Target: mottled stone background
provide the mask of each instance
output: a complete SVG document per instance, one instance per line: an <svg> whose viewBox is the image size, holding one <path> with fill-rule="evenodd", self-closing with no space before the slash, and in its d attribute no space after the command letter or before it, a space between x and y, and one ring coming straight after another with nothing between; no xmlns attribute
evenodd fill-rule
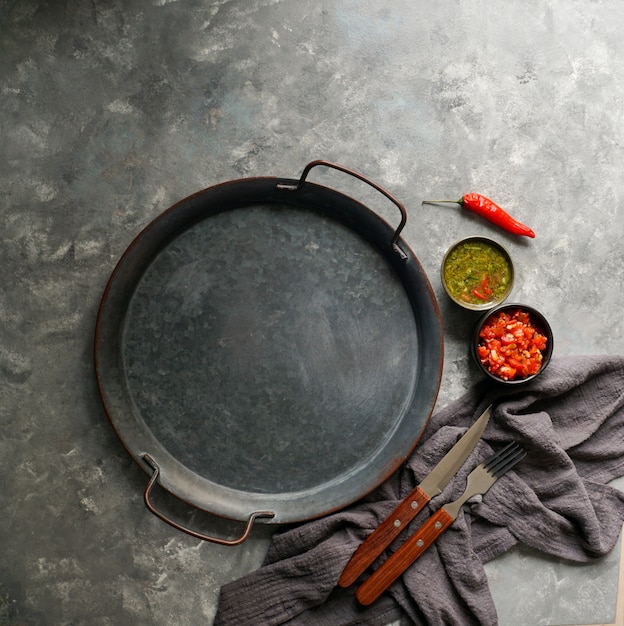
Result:
<svg viewBox="0 0 624 626"><path fill-rule="evenodd" d="M444 250L461 235L492 235L508 247L517 264L518 282L512 298L535 305L552 321L558 354L623 353L623 310L624 14L618 0L437 0L297 0L0 0L0 599L8 594L8 607L0 603L0 622L54 625L193 625L212 622L219 586L259 565L270 530L261 528L239 549L198 542L169 528L146 511L141 499L146 477L129 458L108 423L98 399L92 363L92 335L100 296L117 259L144 225L178 199L215 183L248 176L298 176L307 161L323 157L363 172L401 198L410 212L405 237L425 267L439 298L446 336L445 368L438 406L456 398L478 379L467 358L466 337L474 320L444 299L437 272ZM588 567L572 567L518 549L489 569L502 625L613 621L618 554ZM420 206L427 196L457 198L470 190L490 195L537 232L536 240L518 240L453 206ZM396 212L371 190L337 173L317 173L314 179L357 196L392 221ZM226 533L230 526L191 512L188 522Z"/></svg>

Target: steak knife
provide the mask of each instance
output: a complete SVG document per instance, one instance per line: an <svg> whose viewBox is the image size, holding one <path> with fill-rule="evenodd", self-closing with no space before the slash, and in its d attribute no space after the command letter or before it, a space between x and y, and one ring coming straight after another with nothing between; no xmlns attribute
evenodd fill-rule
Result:
<svg viewBox="0 0 624 626"><path fill-rule="evenodd" d="M413 489L384 521L378 526L356 550L347 564L338 582L339 587L347 587L356 581L359 577L375 560L429 501L443 490L473 450L481 436L489 420L491 413L491 404L477 420L425 478Z"/></svg>

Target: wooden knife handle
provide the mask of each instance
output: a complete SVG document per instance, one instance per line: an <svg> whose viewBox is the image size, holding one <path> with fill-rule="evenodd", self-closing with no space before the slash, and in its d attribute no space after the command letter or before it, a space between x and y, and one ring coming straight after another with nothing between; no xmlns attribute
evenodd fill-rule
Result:
<svg viewBox="0 0 624 626"><path fill-rule="evenodd" d="M380 525L373 531L354 553L344 570L338 582L339 587L347 587L354 583L367 568L403 530L407 525L430 500L429 496L417 485L408 495Z"/></svg>
<svg viewBox="0 0 624 626"><path fill-rule="evenodd" d="M368 605L375 601L454 521L454 517L441 508L413 535L408 538L404 544L381 565L356 591L356 597L361 604Z"/></svg>

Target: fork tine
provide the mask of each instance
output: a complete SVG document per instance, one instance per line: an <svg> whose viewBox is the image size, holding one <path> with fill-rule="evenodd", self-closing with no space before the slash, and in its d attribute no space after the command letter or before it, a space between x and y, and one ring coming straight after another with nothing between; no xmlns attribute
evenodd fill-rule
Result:
<svg viewBox="0 0 624 626"><path fill-rule="evenodd" d="M506 446L497 453L491 457L483 464L485 469L493 476L497 478L501 476L509 470L522 459L526 456L526 453L517 443L513 442Z"/></svg>
<svg viewBox="0 0 624 626"><path fill-rule="evenodd" d="M513 454L513 451L519 447L517 443L511 442L484 461L483 465L486 470L496 469L495 468L500 461L505 459L511 454Z"/></svg>
<svg viewBox="0 0 624 626"><path fill-rule="evenodd" d="M498 478L507 472L515 466L519 462L527 456L527 453L521 448L519 448L512 457L507 460L506 464L496 470L495 476Z"/></svg>

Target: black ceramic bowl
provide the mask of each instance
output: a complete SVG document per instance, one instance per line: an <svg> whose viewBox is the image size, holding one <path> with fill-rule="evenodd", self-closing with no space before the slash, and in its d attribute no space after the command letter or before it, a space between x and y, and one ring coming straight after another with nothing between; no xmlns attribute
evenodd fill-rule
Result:
<svg viewBox="0 0 624 626"><path fill-rule="evenodd" d="M553 350L553 335L551 327L545 317L533 307L516 303L507 303L494 308L481 317L477 323L471 341L471 353L478 368L492 380L505 385L518 385L527 383L541 374L549 364ZM545 338L545 346L539 348L541 363L537 372L527 374L522 371L527 362L527 355L519 348L526 339L518 336L525 325L525 319L527 325ZM488 334L485 328L495 321L499 322L496 330ZM540 338L535 335L535 342L539 344ZM514 359L513 354L516 350L518 358ZM506 363L500 365L501 356ZM528 356L529 362L535 357ZM515 368L515 375L510 374Z"/></svg>
<svg viewBox="0 0 624 626"><path fill-rule="evenodd" d="M441 266L441 279L444 289L451 300L463 308L478 311L489 310L505 301L512 291L514 282L514 267L510 255L502 245L488 237L472 236L455 242L445 253Z"/></svg>

